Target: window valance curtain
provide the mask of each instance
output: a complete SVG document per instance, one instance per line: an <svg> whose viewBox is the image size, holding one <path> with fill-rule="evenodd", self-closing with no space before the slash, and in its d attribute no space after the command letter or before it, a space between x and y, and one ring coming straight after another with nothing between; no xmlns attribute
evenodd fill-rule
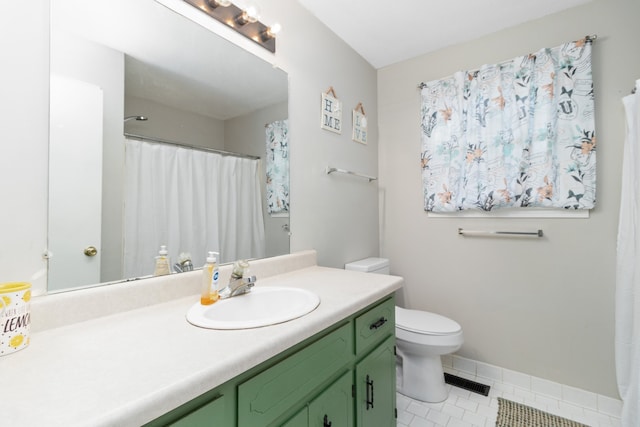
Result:
<svg viewBox="0 0 640 427"><path fill-rule="evenodd" d="M485 65L476 71L460 71L447 78L423 84L421 113L422 141L421 161L425 211L450 212L473 209L490 210L505 207L534 207L576 209L592 209L596 199L596 163L593 89L591 67L591 41L586 39L551 48L544 48L534 54L518 57L504 63Z"/></svg>

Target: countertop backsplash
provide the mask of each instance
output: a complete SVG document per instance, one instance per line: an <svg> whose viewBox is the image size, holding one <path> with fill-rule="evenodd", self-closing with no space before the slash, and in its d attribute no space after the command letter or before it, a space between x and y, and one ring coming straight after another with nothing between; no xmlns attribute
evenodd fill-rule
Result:
<svg viewBox="0 0 640 427"><path fill-rule="evenodd" d="M190 272L140 279L64 292L50 294L36 297L32 300L31 311L31 332L35 333L112 314L161 303L192 295L199 295L201 284L201 269ZM287 255L250 261L251 274L256 275L259 284L260 279L315 265L316 261L316 253L313 249ZM232 264L219 266L221 286L226 284L231 274Z"/></svg>

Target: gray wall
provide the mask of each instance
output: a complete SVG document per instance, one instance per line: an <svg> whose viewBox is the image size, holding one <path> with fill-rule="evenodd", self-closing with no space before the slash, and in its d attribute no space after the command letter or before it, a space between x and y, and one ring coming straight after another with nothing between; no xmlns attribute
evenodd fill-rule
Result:
<svg viewBox="0 0 640 427"><path fill-rule="evenodd" d="M224 149L224 121L207 116L161 104L157 102L133 96L127 96L125 100L125 116L141 115L149 117L147 121L130 120L124 126L125 132L177 142L188 145L218 149Z"/></svg>
<svg viewBox="0 0 640 427"><path fill-rule="evenodd" d="M384 68L378 72L378 91L380 131L380 190L383 195L382 236L381 254L391 259L392 272L405 277L405 286L401 296L407 306L442 313L458 321L464 327L465 341L459 355L617 398L614 364L614 314L615 258L622 148L625 126L621 98L629 93L640 74L640 57L638 53L640 3L636 0L597 0L589 4L485 37ZM593 67L596 104L596 129L598 141L598 204L588 219L457 219L428 217L423 210L420 170L420 95L416 84L449 75L458 70L476 68L579 38L588 34L597 34L598 38L593 47ZM457 235L457 227L472 229L544 229L545 238L536 240L464 238Z"/></svg>
<svg viewBox="0 0 640 427"><path fill-rule="evenodd" d="M346 262L365 257L378 255L378 191L376 183L354 177L324 174L327 165L377 176L378 150L376 72L368 63L312 16L294 0L269 0L263 2L262 10L268 10L283 25L282 37L278 39L278 62L289 74L290 90L289 108L291 148L291 232L291 251L313 248L318 251L318 261L321 265L342 268ZM332 85L343 104L343 133L339 135L320 129L320 108L321 94ZM351 141L351 112L357 105L361 101L369 119L369 144L364 145Z"/></svg>

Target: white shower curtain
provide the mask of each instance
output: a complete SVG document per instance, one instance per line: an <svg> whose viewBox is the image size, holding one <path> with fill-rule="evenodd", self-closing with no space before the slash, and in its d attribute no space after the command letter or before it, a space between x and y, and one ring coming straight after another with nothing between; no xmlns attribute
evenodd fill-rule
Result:
<svg viewBox="0 0 640 427"><path fill-rule="evenodd" d="M172 263L177 262L180 253L189 253L196 269L204 264L207 251L220 252L220 262L265 257L265 237L259 174L259 160L230 156L166 144L127 139L125 143L125 155L124 260L124 277L140 277L154 273L154 259L161 245L167 246Z"/></svg>
<svg viewBox="0 0 640 427"><path fill-rule="evenodd" d="M636 83L636 92L623 98L627 124L627 134L624 147L620 212L617 245L616 309L615 353L618 388L623 401L622 422L623 427L640 426L640 145L640 79Z"/></svg>

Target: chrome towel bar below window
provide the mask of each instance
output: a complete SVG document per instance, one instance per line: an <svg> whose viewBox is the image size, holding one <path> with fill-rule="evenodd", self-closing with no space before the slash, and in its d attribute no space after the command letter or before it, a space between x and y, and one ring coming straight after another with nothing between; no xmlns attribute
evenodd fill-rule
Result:
<svg viewBox="0 0 640 427"><path fill-rule="evenodd" d="M458 235L481 236L494 236L498 235L503 236L520 236L539 237L543 237L543 230L539 229L533 232L519 231L487 231L469 230L465 230L461 228L458 228Z"/></svg>
<svg viewBox="0 0 640 427"><path fill-rule="evenodd" d="M363 178L368 179L369 182L377 180L377 177L374 177L351 171L327 166L325 170L326 174L330 174L334 172L339 173L346 174Z"/></svg>

